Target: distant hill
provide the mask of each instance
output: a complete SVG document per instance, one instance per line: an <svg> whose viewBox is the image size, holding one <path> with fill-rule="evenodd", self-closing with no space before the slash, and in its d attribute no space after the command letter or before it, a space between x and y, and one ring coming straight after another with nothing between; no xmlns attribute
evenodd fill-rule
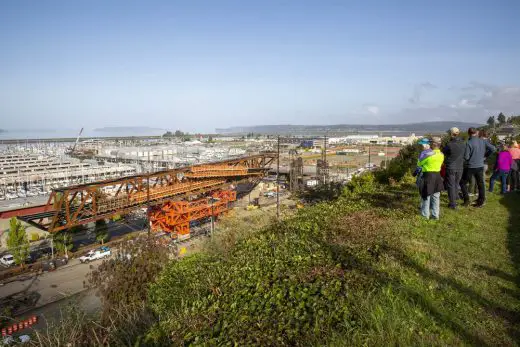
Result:
<svg viewBox="0 0 520 347"><path fill-rule="evenodd" d="M99 132L107 132L114 133L121 132L121 133L134 132L132 133L140 132L161 131L165 129L146 127L133 127L129 126L131 127L107 127L97 128L92 131Z"/></svg>
<svg viewBox="0 0 520 347"><path fill-rule="evenodd" d="M444 132L453 127L457 127L464 130L470 127L478 127L483 124L474 123L451 121L441 121L437 122L426 122L420 123L398 124L369 125L357 124L321 125L265 125L221 128L217 128L216 131L219 134L234 134L251 133L249 132L264 134L299 134L328 132L335 133L379 132L398 132L421 133L435 133Z"/></svg>

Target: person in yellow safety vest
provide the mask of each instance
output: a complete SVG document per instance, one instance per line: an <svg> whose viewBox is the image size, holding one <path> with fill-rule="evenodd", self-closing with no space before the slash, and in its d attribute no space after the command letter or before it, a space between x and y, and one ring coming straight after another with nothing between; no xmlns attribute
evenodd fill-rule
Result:
<svg viewBox="0 0 520 347"><path fill-rule="evenodd" d="M441 139L435 136L432 140L431 147L434 153L419 161L418 165L421 167L423 175L423 180L422 185L420 188L420 192L422 200L421 209L421 215L427 219L433 219L438 220L440 216L440 192L444 190L444 184L440 173L442 165L444 161L444 154L440 151Z"/></svg>

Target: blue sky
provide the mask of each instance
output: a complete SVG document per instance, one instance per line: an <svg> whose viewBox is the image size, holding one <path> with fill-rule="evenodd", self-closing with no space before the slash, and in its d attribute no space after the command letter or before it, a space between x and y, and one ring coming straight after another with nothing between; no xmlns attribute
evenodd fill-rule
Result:
<svg viewBox="0 0 520 347"><path fill-rule="evenodd" d="M443 1L409 0L383 1L368 0L360 1L197 1L27 1L5 0L0 3L0 128L39 127L58 127L146 126L193 131L211 131L216 127L262 124L288 124L387 123L441 120L485 121L485 117L499 111L520 114L520 0Z"/></svg>

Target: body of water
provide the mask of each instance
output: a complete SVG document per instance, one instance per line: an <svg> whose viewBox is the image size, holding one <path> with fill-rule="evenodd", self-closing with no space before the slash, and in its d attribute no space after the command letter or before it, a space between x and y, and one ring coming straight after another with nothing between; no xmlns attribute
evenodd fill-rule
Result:
<svg viewBox="0 0 520 347"><path fill-rule="evenodd" d="M12 130L8 130L5 132L0 133L0 140L7 140L18 139L22 140L27 139L37 139L60 138L73 138L78 137L79 129L63 129L33 130L16 129ZM108 129L105 131L96 131L92 129L85 129L80 137L117 137L140 136L159 136L165 133L167 130L157 129L126 129L116 130Z"/></svg>

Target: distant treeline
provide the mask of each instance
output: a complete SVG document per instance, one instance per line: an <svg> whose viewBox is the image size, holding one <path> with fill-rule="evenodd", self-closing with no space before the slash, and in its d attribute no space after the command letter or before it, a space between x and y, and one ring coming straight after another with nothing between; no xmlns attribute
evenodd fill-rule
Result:
<svg viewBox="0 0 520 347"><path fill-rule="evenodd" d="M470 127L478 127L482 125L477 123L460 122L456 121L440 121L438 122L430 122L403 124L390 124L374 125L352 124L324 125L264 125L224 128L216 129L216 132L222 134L252 133L268 134L287 133L329 132L421 132L426 133L443 132L452 127L457 127L462 129L466 129Z"/></svg>

